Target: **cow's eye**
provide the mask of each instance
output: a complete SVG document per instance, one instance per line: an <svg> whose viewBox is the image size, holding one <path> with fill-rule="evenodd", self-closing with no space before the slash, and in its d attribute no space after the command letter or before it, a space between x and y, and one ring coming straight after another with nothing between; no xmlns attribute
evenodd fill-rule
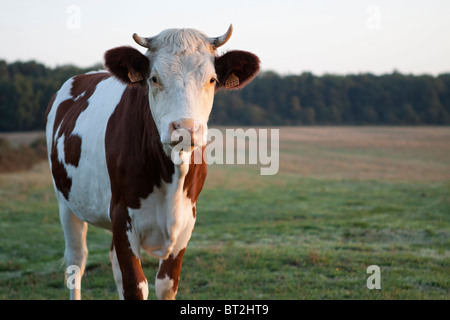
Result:
<svg viewBox="0 0 450 320"><path fill-rule="evenodd" d="M217 79L214 77L213 76L210 80L210 84L213 84L217 82Z"/></svg>
<svg viewBox="0 0 450 320"><path fill-rule="evenodd" d="M158 80L156 76L152 76L150 79L153 84L158 84Z"/></svg>

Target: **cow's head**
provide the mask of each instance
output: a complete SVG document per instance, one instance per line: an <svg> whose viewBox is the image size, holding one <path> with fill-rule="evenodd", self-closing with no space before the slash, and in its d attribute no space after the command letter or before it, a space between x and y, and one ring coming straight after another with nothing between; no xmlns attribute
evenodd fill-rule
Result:
<svg viewBox="0 0 450 320"><path fill-rule="evenodd" d="M113 75L127 84L134 85L140 85L148 87L148 92L150 108L163 145L166 152L179 141L179 133L183 131L189 133L191 145L202 146L206 144L207 130L207 123L212 107L214 95L220 89L240 89L255 77L259 70L259 58L251 53L243 51L231 51L219 56L216 49L226 43L229 39L233 30L231 24L228 30L223 36L211 38L194 29L173 29L165 30L155 37L144 38L134 34L133 39L140 45L148 49L145 55L130 47L122 47L111 49L105 53L105 65Z"/></svg>

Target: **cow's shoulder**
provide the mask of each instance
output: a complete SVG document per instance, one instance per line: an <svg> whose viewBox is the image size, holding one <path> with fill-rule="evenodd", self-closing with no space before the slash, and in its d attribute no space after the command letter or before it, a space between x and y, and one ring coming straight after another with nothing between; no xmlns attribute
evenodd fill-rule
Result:
<svg viewBox="0 0 450 320"><path fill-rule="evenodd" d="M89 100L94 93L99 83L110 77L110 74L106 72L98 72L94 73L89 73L75 76L65 83L62 89L65 91L59 99L59 104L57 107L53 127L53 136L59 128L58 137L60 137L64 134L67 138L71 134L75 126L76 121L81 113L89 106ZM65 86L70 86L67 88L63 88Z"/></svg>

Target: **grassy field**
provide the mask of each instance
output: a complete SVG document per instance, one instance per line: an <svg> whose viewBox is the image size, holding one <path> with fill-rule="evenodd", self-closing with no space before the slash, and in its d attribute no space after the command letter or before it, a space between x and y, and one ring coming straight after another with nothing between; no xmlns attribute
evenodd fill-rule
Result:
<svg viewBox="0 0 450 320"><path fill-rule="evenodd" d="M280 128L280 172L274 176L259 176L259 166L239 165L211 165L204 190L197 205L197 223L183 262L178 299L450 299L450 128L417 127L413 128L383 127L311 127L311 128ZM45 161L27 172L0 174L0 299L66 299L69 295L64 282L64 266L62 261L64 242L48 165ZM83 299L116 299L117 295L108 256L111 234L91 226L88 233L89 255L86 274L82 281ZM381 272L381 290L368 290L366 268L371 265L379 265ZM158 261L145 255L143 265L151 287L149 298L155 299L153 285Z"/></svg>

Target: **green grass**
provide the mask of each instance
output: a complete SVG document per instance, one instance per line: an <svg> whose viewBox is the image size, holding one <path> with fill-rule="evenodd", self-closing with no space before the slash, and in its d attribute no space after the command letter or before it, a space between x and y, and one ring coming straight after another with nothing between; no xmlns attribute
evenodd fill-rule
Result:
<svg viewBox="0 0 450 320"><path fill-rule="evenodd" d="M368 156L367 162L355 162L353 170L369 170L361 178L347 177L340 171L349 155L336 152L333 159L336 168L325 167L331 162L309 161L315 151L300 143L297 150L282 151L280 163L288 168L275 176L259 176L259 167L210 165L206 184L197 204L197 222L183 262L177 299L450 299L450 181L446 178L433 180L428 177L440 177L434 174L420 179L431 163L424 162L412 167L416 172L404 167L399 179L386 179L387 173L366 164L377 163L377 154L369 147L353 150L356 156ZM28 172L0 175L0 299L67 299L69 294L65 286L63 257L64 241L59 221L57 205L47 163L43 164ZM89 256L85 275L82 282L82 298L87 299L118 299L108 255L111 238L110 232L90 226L88 236ZM158 265L157 259L144 256L142 264L150 285L150 299L156 299L153 285ZM366 268L371 265L378 265L381 270L381 290L368 290ZM428 154L437 163L448 157L447 152ZM308 175L294 171L308 164L314 174ZM313 142L325 150L336 148L326 143ZM399 152L393 148L382 157L394 157ZM404 150L418 154L420 150L412 147ZM331 178L324 177L323 170L329 170ZM438 141L430 136L430 143Z"/></svg>
<svg viewBox="0 0 450 320"><path fill-rule="evenodd" d="M196 227L184 258L178 299L448 299L450 284L450 232L449 223L450 201L450 182L422 183L310 179L292 176L260 177L253 170L249 171L239 168L215 168L210 170L225 170L229 179L260 180L252 185L206 187L199 200ZM62 257L64 246L52 186L47 183L20 183L8 184L8 178L1 181L0 266L0 299L66 299L68 294L64 284ZM88 235L89 256L86 274L83 280L83 299L116 299L117 295L108 256L111 234L91 226ZM380 266L382 290L366 289L367 267L373 264ZM149 282L153 283L158 263L156 259L145 257L143 263ZM156 297L151 287L150 298Z"/></svg>

